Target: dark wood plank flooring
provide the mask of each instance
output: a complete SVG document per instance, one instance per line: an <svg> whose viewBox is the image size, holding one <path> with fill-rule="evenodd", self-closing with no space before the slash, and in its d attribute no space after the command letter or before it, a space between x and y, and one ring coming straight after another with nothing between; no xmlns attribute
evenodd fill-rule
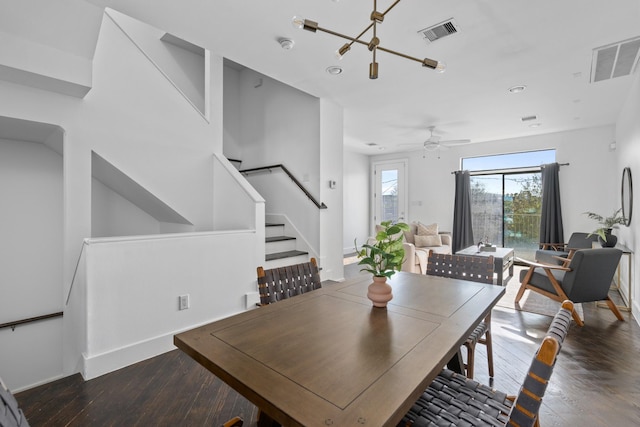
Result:
<svg viewBox="0 0 640 427"><path fill-rule="evenodd" d="M256 426L257 408L179 350L175 350L148 360L86 382L78 374L18 394L17 398L31 426L218 426L237 414L245 418L245 426ZM626 322L619 322L608 309L598 308L593 304L584 304L586 323L582 329L573 324L565 342L544 400L540 416L542 426L640 426L640 326L625 312ZM550 317L497 307L492 314L493 321L495 372L493 387L512 394L517 392L537 346L550 323ZM478 346L476 360L476 380L489 384L484 346ZM359 274L350 265L345 275Z"/></svg>

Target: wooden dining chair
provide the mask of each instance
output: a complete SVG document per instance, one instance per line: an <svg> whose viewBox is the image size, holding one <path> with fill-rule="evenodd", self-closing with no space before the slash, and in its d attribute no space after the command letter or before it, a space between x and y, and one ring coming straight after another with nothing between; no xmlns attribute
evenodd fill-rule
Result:
<svg viewBox="0 0 640 427"><path fill-rule="evenodd" d="M415 427L424 427L445 425L450 426L464 425L539 427L539 410L558 355L571 323L573 308L572 301L564 301L560 309L554 318L533 359L517 396L511 396L446 369L439 374L405 416L399 425Z"/></svg>
<svg viewBox="0 0 640 427"><path fill-rule="evenodd" d="M311 258L308 262L265 270L262 266L257 268L258 288L260 296L260 305L265 305L321 288L321 283L318 266L315 258Z"/></svg>
<svg viewBox="0 0 640 427"><path fill-rule="evenodd" d="M467 256L435 253L431 250L428 255L427 270L426 274L437 276L492 284L494 271L494 257ZM475 348L478 343L486 345L489 375L492 379L494 375L491 329L491 311L476 327L466 340L464 344L467 351L467 360L465 364L466 374L468 378L473 378L474 374L475 356Z"/></svg>
<svg viewBox="0 0 640 427"><path fill-rule="evenodd" d="M243 425L243 420L241 417L237 416L221 425L223 426L221 427L242 427Z"/></svg>

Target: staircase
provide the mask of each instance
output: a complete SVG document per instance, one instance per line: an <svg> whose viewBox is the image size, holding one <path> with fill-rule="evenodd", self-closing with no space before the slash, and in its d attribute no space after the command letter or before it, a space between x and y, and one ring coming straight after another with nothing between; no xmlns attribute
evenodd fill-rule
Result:
<svg viewBox="0 0 640 427"><path fill-rule="evenodd" d="M265 243L266 247L265 254L265 268L274 268L287 265L305 262L309 261L309 252L297 250L297 246L296 237L285 236L285 224L281 223L265 223Z"/></svg>

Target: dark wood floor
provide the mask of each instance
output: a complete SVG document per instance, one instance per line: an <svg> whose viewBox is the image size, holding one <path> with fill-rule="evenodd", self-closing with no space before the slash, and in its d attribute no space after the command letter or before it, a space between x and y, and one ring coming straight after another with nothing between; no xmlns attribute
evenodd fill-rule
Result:
<svg viewBox="0 0 640 427"><path fill-rule="evenodd" d="M19 393L17 398L31 426L217 426L236 415L244 416L246 426L256 426L257 408L177 349L165 354L89 381L84 381L77 375ZM640 327L624 312L627 321L619 323L608 309L597 308L594 303L583 306L587 325L581 328L573 324L563 347L543 403L540 418L542 426L640 426ZM495 372L494 387L509 393L516 393L530 363L533 354L551 319L545 316L496 307L493 314ZM479 346L476 365L476 380L489 384L484 346ZM351 267L345 275L358 274Z"/></svg>

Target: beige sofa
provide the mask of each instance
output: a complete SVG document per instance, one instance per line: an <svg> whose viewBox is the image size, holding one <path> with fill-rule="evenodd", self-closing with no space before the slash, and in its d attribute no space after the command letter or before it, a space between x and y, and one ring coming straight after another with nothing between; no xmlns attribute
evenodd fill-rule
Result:
<svg viewBox="0 0 640 427"><path fill-rule="evenodd" d="M427 261L429 250L439 253L451 254L452 238L450 232L439 231L437 224L424 225L424 224L417 222L410 223L410 230L404 233L404 238L405 260L400 270L404 271L422 274L426 274Z"/></svg>

